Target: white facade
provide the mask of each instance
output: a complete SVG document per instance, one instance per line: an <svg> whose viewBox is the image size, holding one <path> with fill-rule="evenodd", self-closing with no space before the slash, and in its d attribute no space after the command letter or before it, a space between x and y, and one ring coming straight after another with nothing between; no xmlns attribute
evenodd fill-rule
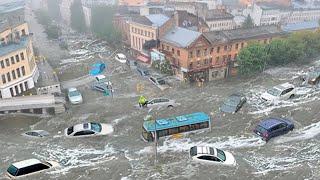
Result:
<svg viewBox="0 0 320 180"><path fill-rule="evenodd" d="M18 95L27 90L30 89L34 88L37 81L39 77L39 72L37 67L35 67L32 74L28 76L26 76L18 80L11 83L8 83L0 87L0 99L3 98L3 99L12 97Z"/></svg>
<svg viewBox="0 0 320 180"><path fill-rule="evenodd" d="M267 8L258 4L254 4L251 8L250 6L248 11L253 20L253 21L256 26L267 25L277 24L296 23L306 21L320 20L320 8L318 9L283 9L275 7L271 8Z"/></svg>
<svg viewBox="0 0 320 180"><path fill-rule="evenodd" d="M88 27L88 29L91 25L91 21L92 13L90 12L92 12L90 7L84 6L82 6L85 20L86 27Z"/></svg>
<svg viewBox="0 0 320 180"><path fill-rule="evenodd" d="M210 30L210 31L214 31L229 30L234 29L235 25L235 21L234 23L233 19L222 19L218 20L206 21L207 24Z"/></svg>
<svg viewBox="0 0 320 180"><path fill-rule="evenodd" d="M60 11L62 19L65 24L70 25L71 23L71 12L70 8L74 0L61 0L60 7Z"/></svg>

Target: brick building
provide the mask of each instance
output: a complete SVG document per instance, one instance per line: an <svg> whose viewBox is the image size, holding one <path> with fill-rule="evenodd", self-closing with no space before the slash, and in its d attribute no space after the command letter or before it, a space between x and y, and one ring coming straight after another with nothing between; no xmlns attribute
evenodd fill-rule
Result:
<svg viewBox="0 0 320 180"><path fill-rule="evenodd" d="M174 28L167 32L167 33L164 37L160 39L160 51L166 54L167 58L171 63L174 69L175 75L181 79L187 79L191 81L198 79L203 79L207 81L218 79L222 79L235 74L237 65L236 61L239 51L243 48L247 46L249 42L256 41L262 43L269 43L272 38L278 37L283 35L283 32L277 26L265 26L251 29L238 29L215 32L200 33L182 28Z"/></svg>

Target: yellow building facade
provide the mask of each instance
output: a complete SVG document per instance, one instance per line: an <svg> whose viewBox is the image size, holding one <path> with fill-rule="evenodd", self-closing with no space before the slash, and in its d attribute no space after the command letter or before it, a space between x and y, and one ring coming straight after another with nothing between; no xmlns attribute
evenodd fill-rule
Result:
<svg viewBox="0 0 320 180"><path fill-rule="evenodd" d="M32 37L29 33L28 25L24 22L20 22L15 24L16 25L9 24L5 26L0 26L0 99L5 98L9 98L20 95L24 92L35 87L35 83L36 83L39 77L39 72L35 61L32 43Z"/></svg>

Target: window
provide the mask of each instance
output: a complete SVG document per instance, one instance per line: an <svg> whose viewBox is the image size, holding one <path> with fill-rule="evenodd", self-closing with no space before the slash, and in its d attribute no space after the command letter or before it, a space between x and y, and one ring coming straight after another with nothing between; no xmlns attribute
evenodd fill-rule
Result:
<svg viewBox="0 0 320 180"><path fill-rule="evenodd" d="M242 49L244 47L244 43L242 41L241 46Z"/></svg>
<svg viewBox="0 0 320 180"><path fill-rule="evenodd" d="M217 53L221 52L220 51L220 47L217 47Z"/></svg>
<svg viewBox="0 0 320 180"><path fill-rule="evenodd" d="M201 51L199 50L197 50L197 52L196 56L199 57L200 57L200 55Z"/></svg>
<svg viewBox="0 0 320 180"><path fill-rule="evenodd" d="M211 54L213 54L214 48L211 48L210 53Z"/></svg>
<svg viewBox="0 0 320 180"><path fill-rule="evenodd" d="M220 57L218 57L220 56L216 57L216 63L217 65L220 64Z"/></svg>
<svg viewBox="0 0 320 180"><path fill-rule="evenodd" d="M22 32L22 36L25 36L26 34L25 29L22 29L21 34Z"/></svg>
<svg viewBox="0 0 320 180"><path fill-rule="evenodd" d="M171 49L173 55L175 52L174 48Z"/></svg>
<svg viewBox="0 0 320 180"><path fill-rule="evenodd" d="M264 44L267 44L267 39L264 39Z"/></svg>
<svg viewBox="0 0 320 180"><path fill-rule="evenodd" d="M11 59L11 64L15 64L15 62L14 57L9 58ZM18 60L17 62L19 62Z"/></svg>
<svg viewBox="0 0 320 180"><path fill-rule="evenodd" d="M166 46L166 48L169 52L169 46Z"/></svg>
<svg viewBox="0 0 320 180"><path fill-rule="evenodd" d="M5 84L6 83L6 79L5 75L2 75L2 83Z"/></svg>
<svg viewBox="0 0 320 180"><path fill-rule="evenodd" d="M20 69L18 67L16 70L18 78L22 77L21 76Z"/></svg>
<svg viewBox="0 0 320 180"><path fill-rule="evenodd" d="M10 64L9 59L7 59L5 60L6 64L7 67L11 65Z"/></svg>
<svg viewBox="0 0 320 180"><path fill-rule="evenodd" d="M209 64L212 64L212 58L209 59Z"/></svg>
<svg viewBox="0 0 320 180"><path fill-rule="evenodd" d="M214 161L219 162L221 161L217 158L213 156L204 155L197 158L199 158L199 159L203 160Z"/></svg>
<svg viewBox="0 0 320 180"><path fill-rule="evenodd" d="M87 130L83 130L85 131L80 131L74 134L74 136L87 135L95 134L94 133L94 132Z"/></svg>
<svg viewBox="0 0 320 180"><path fill-rule="evenodd" d="M238 59L237 58L237 52L234 56L234 60Z"/></svg>
<svg viewBox="0 0 320 180"><path fill-rule="evenodd" d="M231 58L231 55L228 55L228 59L230 62Z"/></svg>
<svg viewBox="0 0 320 180"><path fill-rule="evenodd" d="M7 79L9 83L11 80L11 76L9 72L7 74Z"/></svg>
<svg viewBox="0 0 320 180"><path fill-rule="evenodd" d="M235 49L238 50L239 44L238 43L235 45Z"/></svg>
<svg viewBox="0 0 320 180"><path fill-rule="evenodd" d="M30 89L29 88L27 80L25 83L24 81L25 89L26 90Z"/></svg>
<svg viewBox="0 0 320 180"><path fill-rule="evenodd" d="M15 79L16 79L16 77L15 70L12 70L11 74L12 72L12 78Z"/></svg>
<svg viewBox="0 0 320 180"><path fill-rule="evenodd" d="M165 49L163 43L162 46L162 50L164 50Z"/></svg>
<svg viewBox="0 0 320 180"><path fill-rule="evenodd" d="M193 52L191 50L189 53L189 57L188 55L189 58L193 58Z"/></svg>
<svg viewBox="0 0 320 180"><path fill-rule="evenodd" d="M1 59L0 64L2 69L5 68L4 61L2 60Z"/></svg>
<svg viewBox="0 0 320 180"><path fill-rule="evenodd" d="M206 56L208 54L207 49L204 49L204 56Z"/></svg>
<svg viewBox="0 0 320 180"><path fill-rule="evenodd" d="M224 51L227 51L227 46L224 46Z"/></svg>
<svg viewBox="0 0 320 180"><path fill-rule="evenodd" d="M21 67L22 75L23 76L25 76L25 67L23 66Z"/></svg>
<svg viewBox="0 0 320 180"><path fill-rule="evenodd" d="M206 58L204 61L205 66L206 65L208 64L208 60Z"/></svg>
<svg viewBox="0 0 320 180"><path fill-rule="evenodd" d="M193 65L192 61L189 65L190 69L194 68L193 67Z"/></svg>
<svg viewBox="0 0 320 180"><path fill-rule="evenodd" d="M180 56L180 50L177 50L177 55Z"/></svg>
<svg viewBox="0 0 320 180"><path fill-rule="evenodd" d="M22 53L20 53L21 60L25 60L23 51Z"/></svg>

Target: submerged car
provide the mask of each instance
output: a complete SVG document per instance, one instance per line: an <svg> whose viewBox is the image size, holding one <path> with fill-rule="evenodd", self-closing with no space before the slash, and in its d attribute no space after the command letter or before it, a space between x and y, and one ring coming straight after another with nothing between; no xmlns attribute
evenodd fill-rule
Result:
<svg viewBox="0 0 320 180"><path fill-rule="evenodd" d="M33 175L46 171L50 170L51 169L56 168L60 166L59 163L52 161L45 161L43 162L37 159L27 159L29 160L19 161L21 162L16 162L10 165L8 169L7 168L6 176L11 179L15 179L20 178L22 179L27 177Z"/></svg>
<svg viewBox="0 0 320 180"><path fill-rule="evenodd" d="M165 85L166 83L164 79L162 77L158 76L152 76L148 79L155 85Z"/></svg>
<svg viewBox="0 0 320 180"><path fill-rule="evenodd" d="M319 71L311 72L308 74L306 79L308 84L312 85L316 85L320 83L320 69Z"/></svg>
<svg viewBox="0 0 320 180"><path fill-rule="evenodd" d="M210 147L204 146L193 146L192 148L191 146L189 153L191 158L195 161L196 161L209 164L217 165L236 166L236 161L233 155L229 152L221 150L217 148Z"/></svg>
<svg viewBox="0 0 320 180"><path fill-rule="evenodd" d="M79 104L83 102L83 99L81 93L75 88L69 88L68 91L68 98L71 104Z"/></svg>
<svg viewBox="0 0 320 180"><path fill-rule="evenodd" d="M121 63L125 64L127 61L127 59L125 55L121 53L115 55L115 60L116 60Z"/></svg>
<svg viewBox="0 0 320 180"><path fill-rule="evenodd" d="M31 130L33 131L29 131L22 134L23 136L30 137L44 137L49 136L49 133L47 131L41 130Z"/></svg>
<svg viewBox="0 0 320 180"><path fill-rule="evenodd" d="M148 70L142 67L137 67L137 69L138 73L142 76L149 76L150 74Z"/></svg>
<svg viewBox="0 0 320 180"><path fill-rule="evenodd" d="M262 94L261 98L262 100L272 102L282 100L286 100L294 97L296 92L294 85L293 85L289 83L286 83L279 85L272 88L268 90L263 94Z"/></svg>
<svg viewBox="0 0 320 180"><path fill-rule="evenodd" d="M90 75L94 76L98 75L102 73L106 67L107 66L103 63L96 63L94 64L93 64L89 73L90 73Z"/></svg>
<svg viewBox="0 0 320 180"><path fill-rule="evenodd" d="M90 122L88 123L78 124L68 128L66 128L64 132L65 136L70 137L78 137L95 136L100 136L109 134L113 132L113 128L111 125L107 124L100 123L94 122Z"/></svg>
<svg viewBox="0 0 320 180"><path fill-rule="evenodd" d="M227 98L223 103L220 108L221 111L227 113L234 113L238 112L245 103L247 99L246 98L244 95L240 94L233 94Z"/></svg>
<svg viewBox="0 0 320 180"><path fill-rule="evenodd" d="M154 99L153 99L147 102L147 107L153 108L156 107L166 107L170 108L178 106L178 104L173 100L172 100L165 98L156 98Z"/></svg>
<svg viewBox="0 0 320 180"><path fill-rule="evenodd" d="M294 129L294 125L293 122L287 119L279 118L267 118L269 119L265 119L258 124L254 130L254 133L261 137L265 141L269 141L271 138L285 134Z"/></svg>
<svg viewBox="0 0 320 180"><path fill-rule="evenodd" d="M127 59L126 64L132 69L133 69L137 68L138 64L135 60L133 60Z"/></svg>

